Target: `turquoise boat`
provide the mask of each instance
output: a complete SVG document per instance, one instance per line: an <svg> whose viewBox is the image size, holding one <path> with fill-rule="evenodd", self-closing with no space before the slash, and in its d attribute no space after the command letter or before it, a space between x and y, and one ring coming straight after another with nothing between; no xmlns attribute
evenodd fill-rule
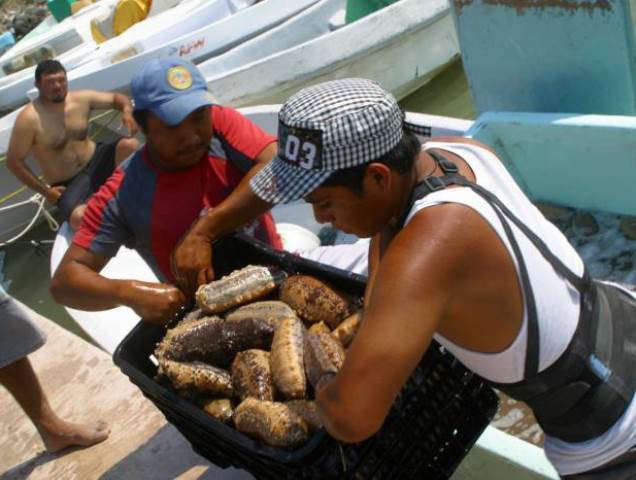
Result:
<svg viewBox="0 0 636 480"><path fill-rule="evenodd" d="M465 134L494 147L500 158L530 198L537 202L554 204L584 210L611 212L621 215L636 216L636 196L633 191L636 180L636 117L603 115L507 112L488 112L480 116Z"/></svg>

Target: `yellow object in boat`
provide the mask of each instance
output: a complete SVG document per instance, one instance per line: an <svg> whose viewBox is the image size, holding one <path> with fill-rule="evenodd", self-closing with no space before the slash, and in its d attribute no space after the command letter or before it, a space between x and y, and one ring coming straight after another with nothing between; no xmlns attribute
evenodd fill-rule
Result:
<svg viewBox="0 0 636 480"><path fill-rule="evenodd" d="M108 13L105 17L92 19L90 23L91 30L91 34L95 42L99 44L122 33L133 25L145 19L147 16L153 0L120 0L112 11Z"/></svg>

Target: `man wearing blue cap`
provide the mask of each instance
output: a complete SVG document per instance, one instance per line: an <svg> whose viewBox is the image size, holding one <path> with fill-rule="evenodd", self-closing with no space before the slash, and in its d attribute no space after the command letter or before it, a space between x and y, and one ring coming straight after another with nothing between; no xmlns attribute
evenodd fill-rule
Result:
<svg viewBox="0 0 636 480"><path fill-rule="evenodd" d="M565 236L537 210L490 148L469 138L439 137L421 144L393 96L368 79L346 79L310 86L290 98L279 111L279 154L235 195L242 198L244 220L275 204L302 198L312 204L316 220L372 240L369 252L370 274L360 326L340 371L325 361L321 377L314 384L318 409L328 433L345 442L359 442L378 432L401 389L432 342L436 339L468 368L494 386L530 406L545 433L545 453L562 477L569 480L633 480L636 476L636 304L635 294L620 286L591 279L584 264ZM232 217L210 211L192 227L174 254L177 279L192 283L210 268L209 242L232 227Z"/></svg>
<svg viewBox="0 0 636 480"><path fill-rule="evenodd" d="M123 164L90 201L82 222L52 281L51 291L58 301L74 308L89 310L102 310L122 305L131 306L144 320L165 323L186 301L186 296L176 287L170 266L170 255L178 241L196 218L208 209L224 209L228 204L232 207L232 193L237 186L246 182L273 157L276 151L276 138L267 134L235 110L214 104L204 79L196 67L187 61L169 58L150 61L132 79L131 88L135 106L134 115L146 138L146 144ZM160 283L108 279L98 273L123 244L136 248L158 278ZM255 216L246 232L278 249L283 248L270 213Z"/></svg>

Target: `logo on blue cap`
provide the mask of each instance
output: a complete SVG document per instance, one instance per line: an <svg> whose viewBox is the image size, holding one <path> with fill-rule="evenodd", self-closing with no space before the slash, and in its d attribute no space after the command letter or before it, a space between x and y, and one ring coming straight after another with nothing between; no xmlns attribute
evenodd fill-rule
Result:
<svg viewBox="0 0 636 480"><path fill-rule="evenodd" d="M185 68L181 66L177 66L169 69L167 75L167 80L170 85L174 88L178 90L184 90L189 88L192 86L193 82L192 76L189 71Z"/></svg>
<svg viewBox="0 0 636 480"><path fill-rule="evenodd" d="M144 64L140 70L131 81L131 89L136 110L149 110L163 121L169 125L176 125L182 122L190 113L199 108L214 104L213 99L207 89L207 85L203 76L196 66L186 60L174 58L165 58L161 59L154 59Z"/></svg>

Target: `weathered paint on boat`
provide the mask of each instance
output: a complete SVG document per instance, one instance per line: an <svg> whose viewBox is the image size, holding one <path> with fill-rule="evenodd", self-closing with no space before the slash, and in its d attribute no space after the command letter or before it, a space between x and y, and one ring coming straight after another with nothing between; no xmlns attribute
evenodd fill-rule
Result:
<svg viewBox="0 0 636 480"><path fill-rule="evenodd" d="M489 111L565 112L631 115L636 114L636 63L632 17L634 13L630 0L548 0L538 1L516 0L453 0L453 6L464 65L469 81L476 109L480 113Z"/></svg>
<svg viewBox="0 0 636 480"><path fill-rule="evenodd" d="M466 135L495 147L502 160L515 179L533 200L586 210L598 210L627 215L636 215L636 196L633 189L636 184L636 117L626 116L589 115L507 112L501 113L490 112L480 116Z"/></svg>

